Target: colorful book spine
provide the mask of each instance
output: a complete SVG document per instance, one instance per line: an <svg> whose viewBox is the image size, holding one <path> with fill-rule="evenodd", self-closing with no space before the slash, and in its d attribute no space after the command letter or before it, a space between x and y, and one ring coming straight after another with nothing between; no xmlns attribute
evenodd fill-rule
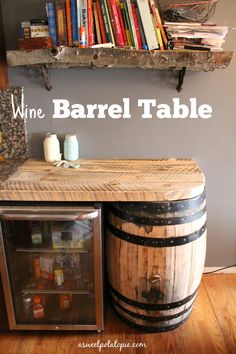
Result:
<svg viewBox="0 0 236 354"><path fill-rule="evenodd" d="M98 17L101 34L102 40L103 43L107 43L107 39L105 27L104 21L101 8L101 4L100 4L99 0L96 0L96 5Z"/></svg>
<svg viewBox="0 0 236 354"><path fill-rule="evenodd" d="M155 49L159 49L159 45L157 40L155 28L154 28L151 15L150 13L149 6L147 0L137 0L139 11L142 22L146 40L147 41L148 49L151 50Z"/></svg>
<svg viewBox="0 0 236 354"><path fill-rule="evenodd" d="M114 36L113 38L111 34L112 32L111 23L109 21L109 17L108 12L105 1L104 0L100 0L101 7L102 13L103 18L106 32L107 42L110 43L115 43L114 40Z"/></svg>
<svg viewBox="0 0 236 354"><path fill-rule="evenodd" d="M119 18L119 20L121 28L123 38L124 42L124 45L127 46L128 46L128 42L126 33L125 28L124 22L121 9L119 3L117 6L117 10Z"/></svg>
<svg viewBox="0 0 236 354"><path fill-rule="evenodd" d="M157 25L160 30L163 42L163 46L167 46L167 37L165 31L163 27L162 21L160 16L158 8L155 5L155 4L154 0L149 0L150 2L150 6L154 17L156 21Z"/></svg>
<svg viewBox="0 0 236 354"><path fill-rule="evenodd" d="M40 49L53 48L53 42L51 37L38 37L34 38L20 39L18 41L19 49L22 50L27 50Z"/></svg>
<svg viewBox="0 0 236 354"><path fill-rule="evenodd" d="M65 2L66 1L60 0L59 0L55 2L55 8L57 23L57 29L58 45L67 45L67 36L66 21Z"/></svg>
<svg viewBox="0 0 236 354"><path fill-rule="evenodd" d="M163 43L161 32L159 27L156 28L156 29L158 41L159 42L160 50L164 50L165 49Z"/></svg>
<svg viewBox="0 0 236 354"><path fill-rule="evenodd" d="M93 44L93 17L92 4L92 0L87 0L87 10L88 26L88 46L92 46Z"/></svg>
<svg viewBox="0 0 236 354"><path fill-rule="evenodd" d="M71 12L71 5L70 0L66 0L66 13L67 29L67 34L68 46L72 46L73 42L72 41L72 29Z"/></svg>
<svg viewBox="0 0 236 354"><path fill-rule="evenodd" d="M138 49L139 49L139 47L136 33L135 28L134 20L133 15L131 4L131 1L130 0L126 0L128 10L130 21L133 37L134 43L135 48Z"/></svg>
<svg viewBox="0 0 236 354"><path fill-rule="evenodd" d="M111 10L114 22L115 33L116 39L117 42L120 47L124 47L124 41L122 33L121 27L117 10L117 8L115 0L107 0L110 2Z"/></svg>
<svg viewBox="0 0 236 354"><path fill-rule="evenodd" d="M116 37L116 33L114 20L112 11L111 7L110 2L109 0L104 0L106 9L107 9L108 17L108 22L110 26L111 32L112 42L114 45L118 45L118 39Z"/></svg>
<svg viewBox="0 0 236 354"><path fill-rule="evenodd" d="M107 42L110 42L111 44L112 41L109 28L107 16L105 5L104 1L102 0L100 0L101 10L104 22L105 32L106 32Z"/></svg>
<svg viewBox="0 0 236 354"><path fill-rule="evenodd" d="M129 34L130 34L131 44L132 47L135 47L134 39L133 36L131 24L129 15L128 8L126 3L123 4L124 7L125 15L128 26Z"/></svg>
<svg viewBox="0 0 236 354"><path fill-rule="evenodd" d="M81 0L81 27L85 28L84 29L85 37L85 46L88 46L88 26L87 9L87 0Z"/></svg>
<svg viewBox="0 0 236 354"><path fill-rule="evenodd" d="M144 32L143 27L143 26L140 15L138 7L136 7L136 12L139 26L140 34L142 42L142 49L147 50L148 48Z"/></svg>
<svg viewBox="0 0 236 354"><path fill-rule="evenodd" d="M77 20L78 36L78 43L79 41L80 33L80 29L81 13L81 0L77 0Z"/></svg>
<svg viewBox="0 0 236 354"><path fill-rule="evenodd" d="M53 2L48 2L50 3L46 3L46 10L47 14L49 31L49 35L52 39L53 42L53 46L56 47L58 43L57 36L56 18L55 10L55 6Z"/></svg>
<svg viewBox="0 0 236 354"><path fill-rule="evenodd" d="M73 45L78 46L79 35L78 30L77 10L77 0L70 0L71 8L71 14L72 32L72 39Z"/></svg>
<svg viewBox="0 0 236 354"><path fill-rule="evenodd" d="M94 1L93 4L93 12L95 25L96 33L97 40L97 44L101 44L102 42L101 33L100 29L98 16L96 3Z"/></svg>
<svg viewBox="0 0 236 354"><path fill-rule="evenodd" d="M126 36L129 48L130 47L132 47L132 41L131 37L128 23L126 15L126 10L125 12L124 4L121 3L120 6L123 20L125 29Z"/></svg>
<svg viewBox="0 0 236 354"><path fill-rule="evenodd" d="M21 38L28 39L26 38L31 38L30 24L31 26L30 22L21 22Z"/></svg>
<svg viewBox="0 0 236 354"><path fill-rule="evenodd" d="M138 45L139 49L142 49L142 43L140 33L139 27L138 20L135 8L135 6L136 5L132 4L131 5L133 16L134 22L136 35L137 37Z"/></svg>

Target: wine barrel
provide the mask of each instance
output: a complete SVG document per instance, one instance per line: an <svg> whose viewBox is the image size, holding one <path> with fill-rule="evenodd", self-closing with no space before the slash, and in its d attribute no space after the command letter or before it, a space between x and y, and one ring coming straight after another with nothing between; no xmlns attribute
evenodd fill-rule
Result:
<svg viewBox="0 0 236 354"><path fill-rule="evenodd" d="M205 192L196 197L184 200L167 201L156 203L115 203L110 205L107 215L106 232L106 255L108 279L114 307L119 316L129 324L138 329L150 332L160 332L174 329L186 321L190 314L198 291L204 266L206 246L206 203Z"/></svg>

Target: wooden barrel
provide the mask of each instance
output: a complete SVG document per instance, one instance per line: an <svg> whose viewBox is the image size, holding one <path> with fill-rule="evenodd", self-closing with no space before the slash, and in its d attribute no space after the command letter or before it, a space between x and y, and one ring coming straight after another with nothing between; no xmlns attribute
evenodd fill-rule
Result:
<svg viewBox="0 0 236 354"><path fill-rule="evenodd" d="M174 329L186 321L191 313L200 283L205 261L206 241L206 206L205 193L190 199L152 203L115 203L110 206L108 211L106 237L106 252L108 279L114 307L119 316L129 324L138 329L150 332L160 332Z"/></svg>

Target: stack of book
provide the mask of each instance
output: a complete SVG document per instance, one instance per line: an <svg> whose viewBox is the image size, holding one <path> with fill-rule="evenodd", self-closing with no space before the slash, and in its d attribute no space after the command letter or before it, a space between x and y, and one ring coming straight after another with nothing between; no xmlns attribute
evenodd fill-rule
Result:
<svg viewBox="0 0 236 354"><path fill-rule="evenodd" d="M52 39L50 38L48 30L48 24L46 20L42 19L31 19L30 21L22 22L21 23L20 33L19 46L20 49L31 49L52 48L53 46Z"/></svg>
<svg viewBox="0 0 236 354"><path fill-rule="evenodd" d="M212 23L195 23L165 22L164 26L172 38L174 49L206 50L211 51L223 51L222 46L225 41L226 34L228 33L228 27L222 26L218 26Z"/></svg>
<svg viewBox="0 0 236 354"><path fill-rule="evenodd" d="M159 49L163 50L167 48L167 40L158 9L153 0L56 0L58 1L46 3L47 14L49 30L49 36L52 38L54 46L78 46L82 48L96 46L103 46L107 44L118 47L132 47L138 49Z"/></svg>

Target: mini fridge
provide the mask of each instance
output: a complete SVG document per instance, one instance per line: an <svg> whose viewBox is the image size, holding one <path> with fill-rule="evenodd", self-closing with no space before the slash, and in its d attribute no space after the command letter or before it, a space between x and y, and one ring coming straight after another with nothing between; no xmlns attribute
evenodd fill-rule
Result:
<svg viewBox="0 0 236 354"><path fill-rule="evenodd" d="M102 268L101 205L78 206L56 205L39 205L11 206L0 206L0 267L8 319L10 330L93 330L103 331L103 307Z"/></svg>

